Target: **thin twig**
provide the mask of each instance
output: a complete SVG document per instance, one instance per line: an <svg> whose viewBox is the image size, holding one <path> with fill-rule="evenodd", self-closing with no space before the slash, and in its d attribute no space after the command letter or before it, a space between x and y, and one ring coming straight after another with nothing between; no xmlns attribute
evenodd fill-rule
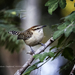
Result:
<svg viewBox="0 0 75 75"><path fill-rule="evenodd" d="M42 52L51 44L54 42L53 37L51 37L45 44L45 46L42 46L38 49L37 50L35 53L35 54L32 55L31 56L29 60L20 68L22 69L17 70L17 72L13 75L21 75L30 65L33 61L34 60L33 56L36 54L40 54Z"/></svg>
<svg viewBox="0 0 75 75"><path fill-rule="evenodd" d="M70 73L70 75L74 75L75 71L75 63Z"/></svg>

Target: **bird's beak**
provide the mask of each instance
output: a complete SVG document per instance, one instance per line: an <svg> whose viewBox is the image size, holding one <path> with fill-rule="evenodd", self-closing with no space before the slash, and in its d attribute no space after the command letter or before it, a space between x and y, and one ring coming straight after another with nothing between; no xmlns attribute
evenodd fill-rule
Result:
<svg viewBox="0 0 75 75"><path fill-rule="evenodd" d="M42 25L41 29L42 28L47 26L46 25Z"/></svg>

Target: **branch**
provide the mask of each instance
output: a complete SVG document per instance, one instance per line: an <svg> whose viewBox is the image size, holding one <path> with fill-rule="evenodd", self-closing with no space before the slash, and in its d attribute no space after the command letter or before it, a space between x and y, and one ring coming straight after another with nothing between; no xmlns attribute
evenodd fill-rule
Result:
<svg viewBox="0 0 75 75"><path fill-rule="evenodd" d="M30 65L33 61L34 60L33 56L36 54L39 54L45 50L48 46L54 42L53 37L51 37L45 44L45 46L41 46L40 48L36 50L35 54L33 54L27 62L23 65L21 69L17 70L17 72L13 75L21 75Z"/></svg>
<svg viewBox="0 0 75 75"><path fill-rule="evenodd" d="M70 73L70 75L74 75L75 71L75 63Z"/></svg>

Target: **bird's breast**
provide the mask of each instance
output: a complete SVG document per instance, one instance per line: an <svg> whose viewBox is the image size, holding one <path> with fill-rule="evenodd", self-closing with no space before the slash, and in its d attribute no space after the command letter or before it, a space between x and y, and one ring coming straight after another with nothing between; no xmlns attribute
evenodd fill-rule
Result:
<svg viewBox="0 0 75 75"><path fill-rule="evenodd" d="M29 39L25 40L25 43L30 46L34 46L41 42L44 36L43 31L43 29L38 29L40 30L33 31L33 33L31 37Z"/></svg>

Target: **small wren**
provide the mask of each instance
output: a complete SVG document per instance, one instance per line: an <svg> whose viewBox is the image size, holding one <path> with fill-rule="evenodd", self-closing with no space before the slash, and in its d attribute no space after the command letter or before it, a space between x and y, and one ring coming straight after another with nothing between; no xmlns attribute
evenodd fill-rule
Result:
<svg viewBox="0 0 75 75"><path fill-rule="evenodd" d="M31 47L32 46L39 45L37 44L45 45L39 42L43 41L42 40L44 36L43 29L43 27L46 27L46 25L37 25L35 26L34 26L22 32L12 31L9 32L9 33L14 35L18 35L17 39L23 39L26 44L30 46L31 50L34 54L34 51Z"/></svg>

